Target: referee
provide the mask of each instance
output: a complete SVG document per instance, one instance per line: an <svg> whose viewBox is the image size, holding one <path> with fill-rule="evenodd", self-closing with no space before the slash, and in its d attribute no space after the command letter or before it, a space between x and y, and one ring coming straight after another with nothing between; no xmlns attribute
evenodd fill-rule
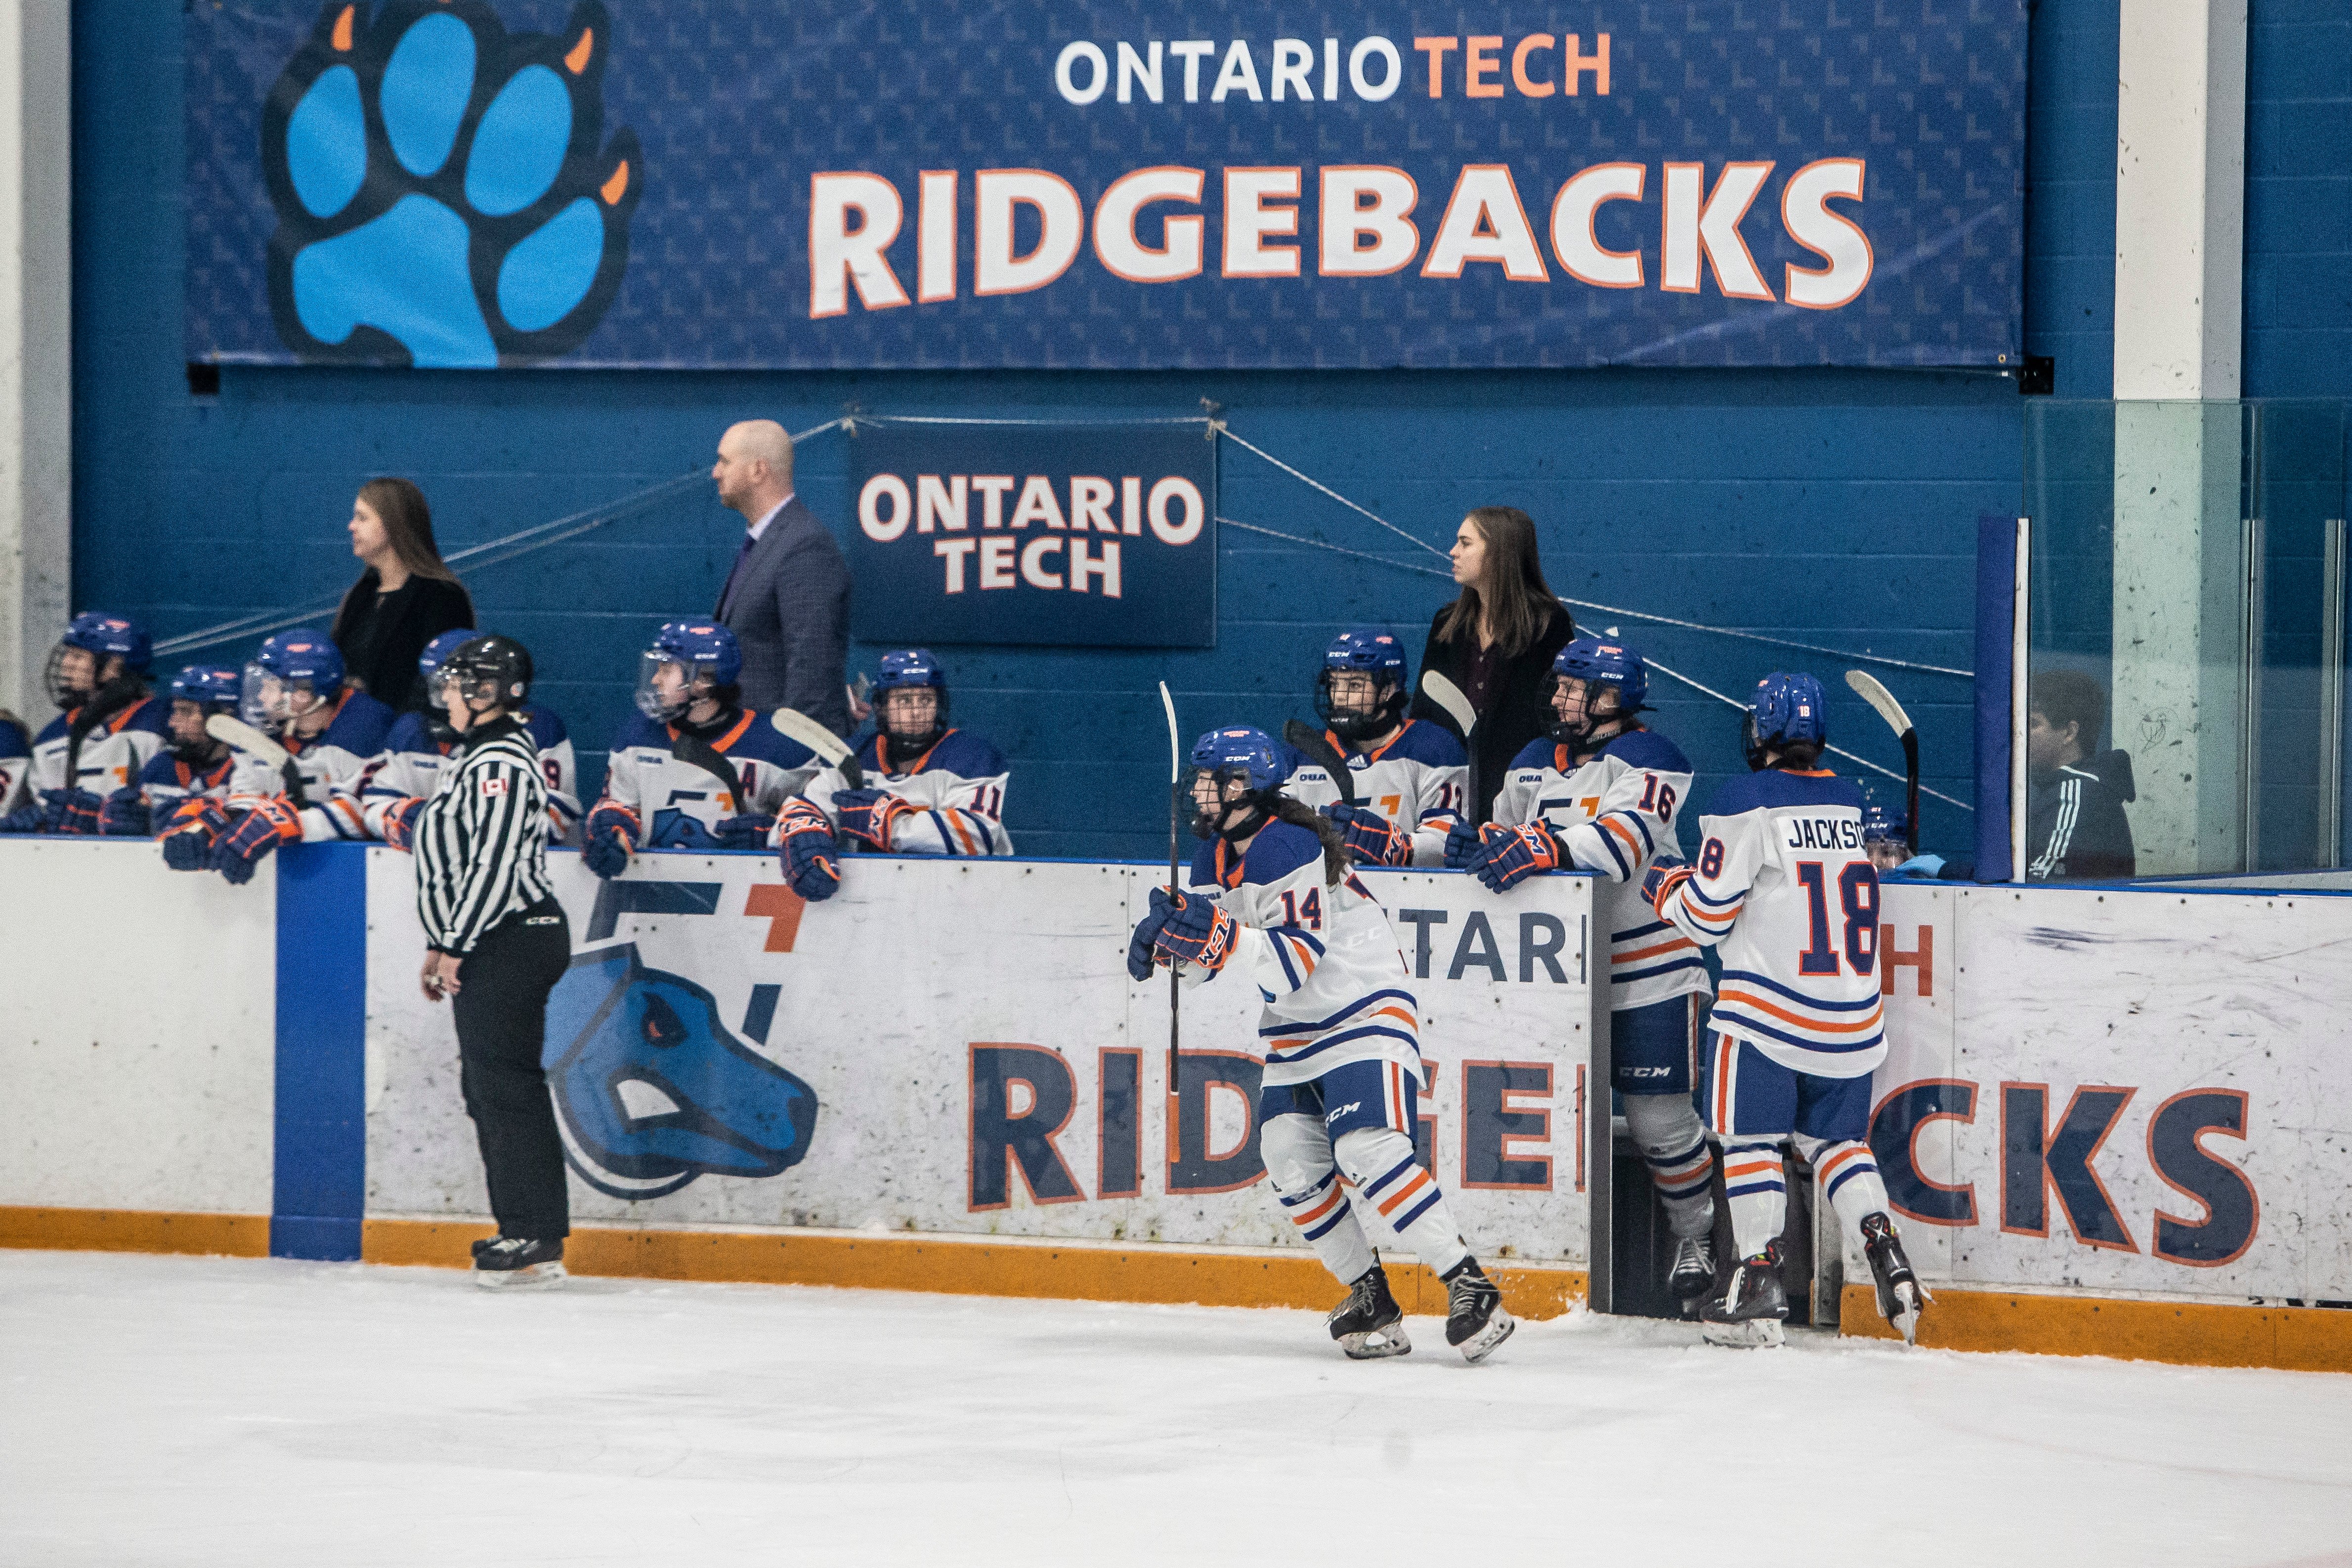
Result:
<svg viewBox="0 0 2352 1568"><path fill-rule="evenodd" d="M421 980L427 999L451 998L460 1049L462 1094L476 1130L499 1236L474 1245L474 1278L488 1289L552 1285L565 1277L562 1259L569 1225L563 1155L541 1061L547 999L570 962L569 924L552 892L544 859L549 802L534 743L520 716L533 674L528 650L503 635L483 635L462 644L440 665L431 695L459 736L457 749L413 824L420 916L429 945Z"/></svg>

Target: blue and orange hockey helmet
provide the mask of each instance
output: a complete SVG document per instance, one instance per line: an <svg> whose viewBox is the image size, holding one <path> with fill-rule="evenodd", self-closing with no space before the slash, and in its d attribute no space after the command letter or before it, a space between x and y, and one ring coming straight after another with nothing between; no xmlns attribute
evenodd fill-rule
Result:
<svg viewBox="0 0 2352 1568"><path fill-rule="evenodd" d="M1286 775L1274 741L1261 730L1246 727L1231 727L1206 732L1196 740L1188 756L1196 781L1204 778L1214 781L1220 805L1214 811L1201 811L1196 794L1193 832L1202 839L1246 836L1274 813L1276 798ZM1244 783L1245 794L1240 800L1228 798L1228 786L1235 780ZM1236 808L1250 808L1240 822L1228 824L1225 820Z"/></svg>
<svg viewBox="0 0 2352 1568"><path fill-rule="evenodd" d="M1822 685L1809 674L1776 672L1759 681L1743 721L1743 750L1751 771L1764 768L1768 753L1784 752L1799 745L1817 749L1826 744L1826 703Z"/></svg>
<svg viewBox="0 0 2352 1568"><path fill-rule="evenodd" d="M89 611L75 616L47 659L45 679L51 700L62 710L78 706L105 684L109 659L121 658L122 670L117 677L144 674L152 662L152 646L147 632L133 619L102 611ZM92 655L70 679L67 674L68 655L76 649Z"/></svg>
<svg viewBox="0 0 2352 1568"><path fill-rule="evenodd" d="M232 667L218 665L191 665L184 667L171 680L168 689L172 701L193 703L209 712L233 713L242 699L242 674Z"/></svg>
<svg viewBox="0 0 2352 1568"><path fill-rule="evenodd" d="M1316 713L1330 732L1344 740L1357 741L1373 738L1397 727L1408 698L1405 655L1394 634L1370 628L1352 628L1339 634L1325 649L1314 697ZM1369 702L1354 699L1355 683L1350 682L1351 696L1343 701L1334 688L1339 676L1354 673L1369 677Z"/></svg>
<svg viewBox="0 0 2352 1568"><path fill-rule="evenodd" d="M641 713L664 723L682 716L699 698L712 695L731 702L742 668L740 647L731 629L713 622L665 622L641 655L635 702ZM683 669L687 678L664 680L660 672L672 665Z"/></svg>
<svg viewBox="0 0 2352 1568"><path fill-rule="evenodd" d="M1909 828L1904 813L1900 810L1887 807L1874 798L1866 797L1863 810L1863 840L1865 845L1874 842L1891 842L1907 845L1909 841Z"/></svg>
<svg viewBox="0 0 2352 1568"><path fill-rule="evenodd" d="M450 654L483 633L474 630L462 628L440 633L426 643L418 655L417 667L424 689L429 691L432 687L432 677Z"/></svg>
<svg viewBox="0 0 2352 1568"><path fill-rule="evenodd" d="M929 649L912 648L883 653L871 692L877 727L887 739L894 762L908 760L932 747L947 729L950 693L943 668ZM909 706L890 701L893 692L928 690L936 695L929 720L920 723L899 716Z"/></svg>
<svg viewBox="0 0 2352 1568"><path fill-rule="evenodd" d="M241 711L246 722L270 732L320 706L339 700L347 670L340 649L326 634L310 628L295 628L267 637L244 670Z"/></svg>
<svg viewBox="0 0 2352 1568"><path fill-rule="evenodd" d="M1552 663L1553 685L1546 699L1553 716L1547 733L1553 741L1580 747L1606 722L1629 721L1646 707L1647 680L1645 660L1637 649L1619 640L1580 634L1562 648ZM1560 682L1571 679L1584 683L1583 701L1562 718L1556 701ZM1609 714L1597 714L1592 708L1597 687L1614 687L1618 706Z"/></svg>

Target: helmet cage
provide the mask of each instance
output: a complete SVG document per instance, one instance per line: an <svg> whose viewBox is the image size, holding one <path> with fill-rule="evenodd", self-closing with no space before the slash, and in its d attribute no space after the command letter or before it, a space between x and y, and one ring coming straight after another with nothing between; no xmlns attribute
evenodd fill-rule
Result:
<svg viewBox="0 0 2352 1568"><path fill-rule="evenodd" d="M1356 742L1372 739L1395 728L1402 720L1408 698L1404 685L1383 669L1336 668L1328 664L1318 672L1314 696L1314 709L1325 727L1342 740ZM1342 706L1335 690L1339 676L1359 674L1369 680L1374 696L1370 707L1351 704Z"/></svg>

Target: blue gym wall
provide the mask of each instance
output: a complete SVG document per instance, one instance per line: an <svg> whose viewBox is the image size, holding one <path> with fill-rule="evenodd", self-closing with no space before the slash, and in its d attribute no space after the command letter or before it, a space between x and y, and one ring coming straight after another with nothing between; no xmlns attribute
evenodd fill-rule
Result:
<svg viewBox="0 0 2352 1568"><path fill-rule="evenodd" d="M1472 505L1521 505L1541 524L1546 568L1560 593L1794 640L1965 668L1971 661L1974 517L2021 505L2021 403L2012 382L1994 375L1843 371L1214 374L411 372L226 368L217 397L193 397L184 370L181 8L142 0L95 0L75 6L75 601L142 615L160 637L335 592L355 573L342 529L355 485L374 473L407 474L427 490L445 551L466 547L707 465L718 433L733 419L766 414L801 430L843 412L1048 417L1192 413L1211 398L1242 434L1440 547ZM1316 649L1345 623L1391 625L1415 650L1447 582L1403 568L1443 565L1228 444L1220 507L1227 517L1315 536L1401 563L1387 566L1225 533L1216 649L1195 653L1013 653L947 647L960 720L993 736L1013 761L1010 821L1025 852L1149 858L1165 851L1164 735L1151 683L1168 678L1188 730L1305 714ZM2352 307L2345 296L2345 150L2311 152L2315 120L2343 133L2344 6L2257 3L2248 253L2260 267L2285 256L2336 291L2318 311L2248 278L2249 392L2343 390ZM636 649L658 619L708 610L740 534L735 517L701 496L468 580L487 623L526 639L540 660L542 698L570 722L593 789L604 739L625 714ZM2029 120L2028 351L2054 358L2061 396L2105 397L2110 390L2116 0L2043 0L2034 14ZM1734 693L1770 667L1811 668L1834 691L1834 737L1883 763L1900 765L1890 737L1838 680L1845 662L1584 612L1706 685ZM1930 786L1970 798L1969 684L1958 678L1881 670L1921 724ZM1706 782L1739 768L1731 710L1660 680L1659 727L1684 742ZM804 449L799 487L836 528L846 524L842 438L828 434ZM1974 832L1967 812L1928 801L1927 846L1961 851ZM2316 194L2284 212L2270 183L2301 181ZM2332 25L2334 75L2309 58Z"/></svg>

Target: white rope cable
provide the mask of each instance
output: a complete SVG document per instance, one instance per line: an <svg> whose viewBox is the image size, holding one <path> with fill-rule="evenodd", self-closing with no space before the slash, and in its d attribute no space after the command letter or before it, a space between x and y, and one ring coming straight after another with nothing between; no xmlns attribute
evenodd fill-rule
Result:
<svg viewBox="0 0 2352 1568"><path fill-rule="evenodd" d="M1060 418L1042 419L983 418L944 416L878 415L857 413L835 422L844 424L887 426L895 424L1013 426L1059 426L1079 422L1088 425L1213 425L1216 423L1202 415L1089 419L1080 422Z"/></svg>
<svg viewBox="0 0 2352 1568"><path fill-rule="evenodd" d="M1300 481L1419 548L1445 559L1447 554L1414 536L1233 433L1223 421L1215 421L1212 425L1219 434Z"/></svg>

